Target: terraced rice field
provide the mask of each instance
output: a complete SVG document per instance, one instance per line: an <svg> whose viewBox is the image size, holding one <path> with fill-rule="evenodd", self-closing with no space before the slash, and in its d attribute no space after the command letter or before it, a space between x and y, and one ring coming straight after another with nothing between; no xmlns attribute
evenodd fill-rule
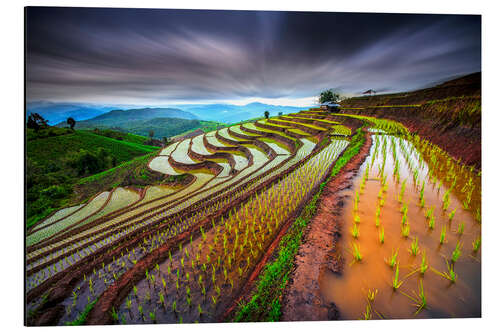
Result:
<svg viewBox="0 0 500 333"><path fill-rule="evenodd" d="M257 262L281 229L283 222L303 201L318 184L326 171L348 144L348 140L330 139L328 135L332 126L316 127L314 135L300 130L301 124L290 123L282 127L269 123L270 130L254 122L226 128L172 144L162 150L148 164L152 170L171 176L187 173L192 176L192 182L183 187L150 186L140 191L124 188L101 193L87 203L61 210L32 228L27 235L27 271L28 311L43 310L46 298L50 299L57 288L63 289L57 303L65 306L65 313L54 314L53 323L60 324L76 319L86 307L119 282L123 274L144 267L140 264L167 244L178 244L177 252L173 246L161 254L169 253L177 259L177 265L184 266L186 249L182 250L182 244L187 241L198 246L209 246L205 239L223 232L228 239L234 237L229 226L237 222L227 218L247 214L255 217L254 223L263 223L269 212L282 206L288 208L273 217L276 221L264 232L262 228L267 225L251 225L256 239L244 244L254 254L246 259L248 263L242 272L232 264L226 268L226 274L234 276L230 293L224 296L226 305L230 304ZM214 321L218 312L208 306L211 299L221 297L215 284L209 288L211 294L206 300L204 321ZM204 266L200 259L191 263L193 276ZM163 322L179 321L174 311L172 315L157 319ZM116 311L128 303L124 298L114 301ZM272 198L264 209L258 198ZM253 212L256 208L264 215L260 221ZM285 133L284 129L297 131L295 137ZM198 319L194 313L185 319L192 322ZM282 198L282 190L294 187ZM164 260L158 260L154 266L164 266ZM129 317L130 323L142 318L135 316ZM173 281L168 277L165 284L172 287ZM243 253L237 254L235 245L233 261ZM142 293L142 281L136 281ZM304 177L311 180L306 182L298 181ZM165 303L169 302L170 296L165 295ZM128 289L133 292L132 284L128 283ZM184 296L177 296L179 304ZM245 221L247 231L251 226ZM158 311L153 307L147 311ZM239 228L245 227L239 222ZM223 247L216 251L225 251ZM208 261L205 266L214 262Z"/></svg>
<svg viewBox="0 0 500 333"><path fill-rule="evenodd" d="M149 168L168 177L188 174L190 182L177 188L158 184L138 190L120 187L100 193L86 203L59 211L30 229L27 234L26 280L28 321L34 325L48 324L62 325L83 319L90 324L137 323L214 322L231 319L238 310L238 303L249 296L256 278L272 259L279 243L308 202L325 184L333 167L351 144L352 134L365 135L356 127L347 127L340 119L354 119L371 133L374 143L354 182L354 188L345 191L353 199L340 211L345 220L338 260L345 260L343 274L327 273L320 281L323 298L335 303L344 319L352 319L362 317L407 318L415 312L421 317L474 316L478 314L480 270L480 175L462 166L430 143L411 135L399 123L358 116L334 115L318 110L317 109L224 128L171 144L160 151L148 164ZM426 306L422 306L420 287L428 297ZM398 288L392 288L395 273L397 277ZM374 299L364 297L370 292Z"/></svg>

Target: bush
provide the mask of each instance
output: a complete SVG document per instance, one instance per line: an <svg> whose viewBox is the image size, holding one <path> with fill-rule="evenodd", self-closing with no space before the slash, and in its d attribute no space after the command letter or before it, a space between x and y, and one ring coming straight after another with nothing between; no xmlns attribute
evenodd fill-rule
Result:
<svg viewBox="0 0 500 333"><path fill-rule="evenodd" d="M101 147L100 146L95 153L87 150L82 149L78 152L69 157L68 162L69 166L70 166L76 170L79 176L94 174L104 170L112 167L116 165L116 158L113 157L109 151Z"/></svg>
<svg viewBox="0 0 500 333"><path fill-rule="evenodd" d="M64 198L67 194L68 196L68 189L63 186L59 185L53 185L43 190L41 193L46 196L53 199L57 199Z"/></svg>

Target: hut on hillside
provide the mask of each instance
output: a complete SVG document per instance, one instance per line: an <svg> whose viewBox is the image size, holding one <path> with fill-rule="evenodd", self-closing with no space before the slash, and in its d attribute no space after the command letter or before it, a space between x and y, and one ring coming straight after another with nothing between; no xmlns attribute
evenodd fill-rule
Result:
<svg viewBox="0 0 500 333"><path fill-rule="evenodd" d="M339 112L340 108L340 105L336 103L330 102L325 102L327 103L322 103L320 106L321 109L331 112Z"/></svg>

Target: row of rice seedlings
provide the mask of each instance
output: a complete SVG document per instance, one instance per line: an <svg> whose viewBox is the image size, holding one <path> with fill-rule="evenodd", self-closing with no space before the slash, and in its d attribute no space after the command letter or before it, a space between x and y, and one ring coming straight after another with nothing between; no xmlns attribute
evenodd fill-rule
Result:
<svg viewBox="0 0 500 333"><path fill-rule="evenodd" d="M181 289L183 284L191 293L195 290L210 297L215 308L220 295L217 289L222 290L229 280L232 286L243 282L245 276L253 266L255 261L259 258L280 227L283 220L289 215L311 188L317 184L327 166L331 161L329 153L322 156L316 156L304 165L290 174L279 183L253 197L237 211L232 211L227 219L223 219L218 226L212 229L212 240L210 244L206 232L202 230L197 252L185 251L175 264L180 267L178 271L184 273L185 278L175 282ZM198 271L207 274L210 266L212 269L207 280L203 279L204 284L194 285L192 277L196 276ZM182 299L176 299L176 304L186 304ZM189 256L192 265L184 265ZM194 317L190 316L183 318L191 321ZM187 301L188 294L184 293L183 299ZM205 258L201 254L206 254Z"/></svg>
<svg viewBox="0 0 500 333"><path fill-rule="evenodd" d="M453 189L456 185L458 179L462 180L463 179L467 180L460 189L456 191L458 196L461 197L463 209L467 210L471 208L471 204L474 197L475 197L478 203L480 199L480 172L475 172L474 167L469 167L454 159L445 151L434 145L427 140L414 136L413 141L422 155L427 156L430 161L430 176L435 183L436 174L440 173L445 175L445 181L451 184L449 187Z"/></svg>
<svg viewBox="0 0 500 333"><path fill-rule="evenodd" d="M194 221L202 217L199 215L207 215L199 213L185 221L180 223L181 228L176 227L179 225L175 225L170 228L165 232L159 233L155 236L144 239L144 244L149 247L143 249L145 250L141 252L145 254L150 252L159 246L168 238L173 237L177 234L183 231L183 230L191 225L190 221ZM340 145L332 145L337 149L342 149L346 146ZM336 150L335 154L335 158L341 152ZM241 191L242 193L246 191L245 189ZM218 205L215 210L219 209ZM339 142L334 142L336 144ZM134 260L134 265L136 261Z"/></svg>
<svg viewBox="0 0 500 333"><path fill-rule="evenodd" d="M98 248L102 246L110 243L110 238L117 238L125 233L132 232L140 226L142 226L146 223L143 221L139 224L132 224L132 226L119 234L112 235L111 237L106 240L100 242L96 244L89 246L95 246ZM179 224L177 229L171 231L170 238L181 232L192 224L191 221L195 221L199 219L199 216L194 216L184 223ZM225 198L224 201L218 202L217 205L221 206L229 202L229 198ZM44 281L39 276L36 284L30 284L30 288L35 286ZM210 211L202 211L197 214L200 215L206 215L212 212ZM93 235L95 236L89 237L88 242L90 242L98 236ZM215 207L212 211L218 210L220 207ZM188 207L188 202L183 203ZM48 274L47 278L51 276L53 274ZM81 246L81 241L77 243ZM38 263L43 263L44 261L42 260ZM75 247L74 243L71 247ZM53 255L51 253L51 258ZM243 191L240 192L243 193Z"/></svg>

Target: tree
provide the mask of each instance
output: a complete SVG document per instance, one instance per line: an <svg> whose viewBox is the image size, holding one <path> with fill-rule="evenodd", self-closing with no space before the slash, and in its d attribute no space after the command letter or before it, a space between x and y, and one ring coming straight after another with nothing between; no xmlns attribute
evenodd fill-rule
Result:
<svg viewBox="0 0 500 333"><path fill-rule="evenodd" d="M152 130L149 131L149 136L151 139L152 140L154 135L154 131Z"/></svg>
<svg viewBox="0 0 500 333"><path fill-rule="evenodd" d="M68 118L67 119L67 124L70 126L71 130L74 130L75 124L76 126L76 120L75 122L74 118L70 117Z"/></svg>
<svg viewBox="0 0 500 333"><path fill-rule="evenodd" d="M33 129L37 131L41 128L47 127L48 125L48 121L43 118L42 116L37 113L30 113L27 120L27 128Z"/></svg>
<svg viewBox="0 0 500 333"><path fill-rule="evenodd" d="M283 115L283 112L279 112L278 115L281 116Z"/></svg>
<svg viewBox="0 0 500 333"><path fill-rule="evenodd" d="M322 91L319 96L319 103L330 103L328 102L334 103L338 103L341 99L340 94L339 94L332 89L327 89L329 90Z"/></svg>
<svg viewBox="0 0 500 333"><path fill-rule="evenodd" d="M265 111L264 114L265 118L268 119L269 117L269 111Z"/></svg>
<svg viewBox="0 0 500 333"><path fill-rule="evenodd" d="M167 137L163 137L162 139L164 146L168 145L169 143L169 141Z"/></svg>

